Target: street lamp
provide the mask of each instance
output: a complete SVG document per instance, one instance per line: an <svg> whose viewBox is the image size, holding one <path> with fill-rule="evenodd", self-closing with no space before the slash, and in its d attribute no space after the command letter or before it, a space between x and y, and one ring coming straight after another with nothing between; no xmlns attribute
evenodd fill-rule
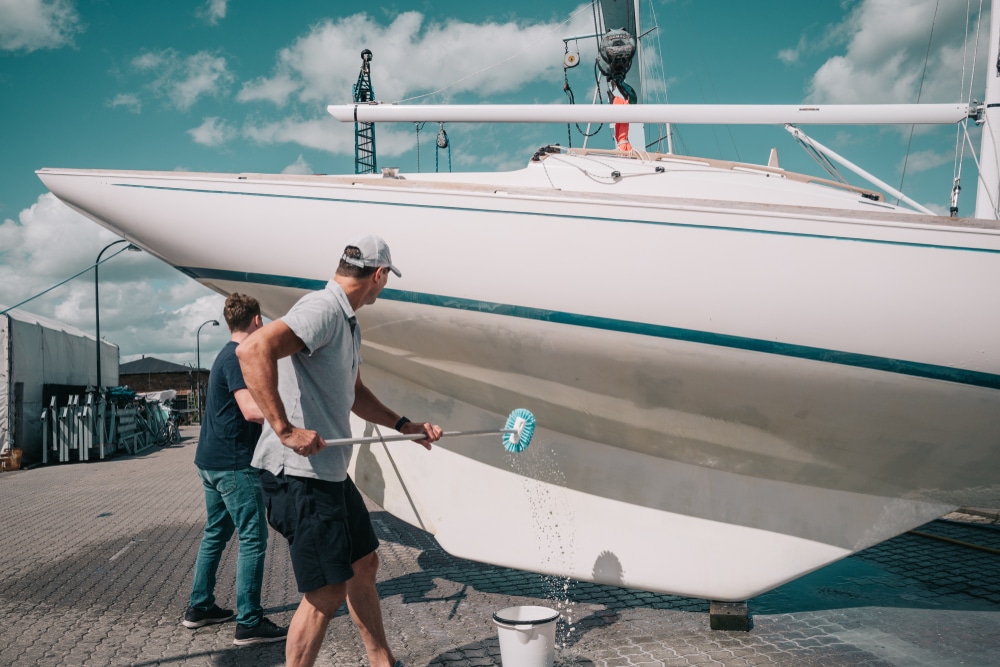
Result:
<svg viewBox="0 0 1000 667"><path fill-rule="evenodd" d="M215 326L219 326L218 320L208 320L200 325L197 331L196 336L197 378L197 395L199 414L199 423L203 422L203 412L202 389L201 376L200 353L200 332L203 327L209 324Z"/></svg>
<svg viewBox="0 0 1000 667"><path fill-rule="evenodd" d="M96 390L95 399L95 403L100 401L102 380L101 373L101 343L100 330L99 307L99 286L98 278L99 274L98 269L103 255L105 251L114 246L123 243L128 243L128 239L119 239L109 244L102 249L98 255L94 265L95 301L96 356L96 365L97 375L95 384ZM126 250L137 252L142 250L135 246L130 244Z"/></svg>

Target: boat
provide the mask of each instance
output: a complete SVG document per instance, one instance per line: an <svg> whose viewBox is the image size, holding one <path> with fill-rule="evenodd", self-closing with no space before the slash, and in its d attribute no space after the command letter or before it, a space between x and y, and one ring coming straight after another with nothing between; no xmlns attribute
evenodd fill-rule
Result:
<svg viewBox="0 0 1000 667"><path fill-rule="evenodd" d="M893 202L883 192L765 166L663 153L549 146L532 155L524 168L502 173L401 173L321 175L42 169L37 173L50 191L71 207L221 294L239 291L257 296L267 317L279 317L306 291L322 287L334 271L343 244L360 233L376 232L388 240L404 278L391 282L376 305L362 309L364 379L389 406L452 428L498 429L513 408L527 408L538 420L531 447L515 455L481 438L445 438L430 451L400 442L357 445L351 471L362 490L388 512L433 534L444 549L459 557L560 577L719 601L743 601L964 506L997 507L1000 502L1000 314L989 286L1000 284L1000 223L988 205L977 219L936 216ZM692 122L735 115L675 105L561 105L531 109L347 104L329 110L349 123L403 120L497 121ZM828 122L957 122L971 115L995 124L1000 91L988 90L985 105L900 105L890 108L752 107L734 114L745 122L791 123ZM355 420L355 436L380 435L371 425Z"/></svg>

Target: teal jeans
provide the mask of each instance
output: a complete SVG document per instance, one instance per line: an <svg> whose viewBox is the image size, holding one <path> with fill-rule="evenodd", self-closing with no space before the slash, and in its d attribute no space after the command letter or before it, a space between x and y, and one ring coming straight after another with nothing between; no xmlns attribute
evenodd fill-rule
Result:
<svg viewBox="0 0 1000 667"><path fill-rule="evenodd" d="M264 503L259 483L259 472L252 467L239 470L198 470L203 483L207 513L207 519L195 566L194 576L189 605L199 609L210 609L215 603L216 574L224 548L235 531L238 535L239 547L237 563L236 589L237 623L253 627L259 624L264 615L260 600L268 534Z"/></svg>

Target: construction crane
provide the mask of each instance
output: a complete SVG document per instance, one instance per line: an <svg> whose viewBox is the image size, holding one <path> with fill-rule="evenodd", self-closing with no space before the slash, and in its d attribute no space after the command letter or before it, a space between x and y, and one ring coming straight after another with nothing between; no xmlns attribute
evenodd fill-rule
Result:
<svg viewBox="0 0 1000 667"><path fill-rule="evenodd" d="M376 156L374 123L368 122L355 123L355 174L376 173ZM362 62L357 81L353 87L353 102L358 103L367 103L374 100L374 93L371 82L370 73L370 65L372 58L372 52L365 48L361 53Z"/></svg>

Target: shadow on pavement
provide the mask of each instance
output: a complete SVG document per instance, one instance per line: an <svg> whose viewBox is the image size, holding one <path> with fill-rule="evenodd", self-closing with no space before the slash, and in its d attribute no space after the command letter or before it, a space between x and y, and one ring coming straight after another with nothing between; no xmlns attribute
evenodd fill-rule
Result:
<svg viewBox="0 0 1000 667"><path fill-rule="evenodd" d="M285 664L285 646L283 642L255 646L237 647L215 651L209 651L194 653L179 654L175 656L166 656L141 662L130 663L130 667L150 667L158 665L182 664L198 657L211 656L212 664L221 667L244 667L249 664L258 667L274 667Z"/></svg>
<svg viewBox="0 0 1000 667"><path fill-rule="evenodd" d="M1000 581L997 577L997 554L927 537L931 535L996 550L1000 547L1000 530L995 526L937 520L828 566L756 598L751 603L754 613L772 614L866 606L977 611L1000 611Z"/></svg>
<svg viewBox="0 0 1000 667"><path fill-rule="evenodd" d="M903 534L748 601L752 614L781 614L865 606L983 611L1000 611L1000 581L996 576L996 555L911 534ZM700 613L709 612L709 601L615 587L519 571L456 558L446 553L432 536L403 522L384 511L371 513L380 539L421 550L418 560L421 571L379 583L381 596L402 595L405 603L455 598L457 607L461 593L444 599L427 597L435 587L434 578L441 578L484 592L551 600L553 607L581 604L605 607L575 621L577 639L593 627L613 624L623 610L645 608ZM1000 529L938 520L918 529L923 532L957 535L967 542L1000 545Z"/></svg>
<svg viewBox="0 0 1000 667"><path fill-rule="evenodd" d="M497 637L481 641L459 646L439 654L430 661L429 665L448 665L452 664L465 665L482 665L484 660L491 660L490 665L501 665L501 654ZM591 659L581 656L567 655L558 650L552 667L594 667L595 663ZM560 642L557 636L557 647Z"/></svg>

